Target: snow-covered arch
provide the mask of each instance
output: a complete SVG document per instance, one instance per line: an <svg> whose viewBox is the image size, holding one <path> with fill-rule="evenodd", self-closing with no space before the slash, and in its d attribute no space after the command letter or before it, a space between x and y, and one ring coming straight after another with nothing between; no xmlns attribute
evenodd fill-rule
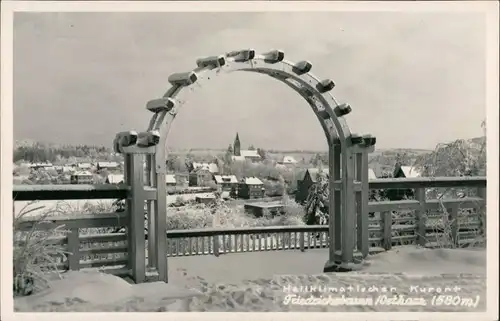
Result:
<svg viewBox="0 0 500 321"><path fill-rule="evenodd" d="M148 153L146 183L154 187L156 192L156 198L152 217L154 232L162 234L165 228L164 216L157 213L166 213L166 186L157 182L165 182L166 166L166 147L167 137L176 115L196 90L213 79L235 71L241 71L261 73L284 83L300 95L307 103L315 114L325 134L329 149L329 171L330 175L329 212L330 257L324 270L328 270L342 262L347 263L352 262L354 243L353 233L355 228L355 177L354 154L361 154L360 150L375 145L375 138L368 135L362 137L351 133L345 117L351 110L349 104L338 104L330 91L336 86L331 79L321 80L311 74L312 64L306 60L295 63L284 60L284 53L278 49L259 55L252 49L234 51L221 55L196 60L197 67L190 71L171 75L168 79L171 86L162 97L148 102L146 108L153 114L146 132L141 133L129 132L119 133L115 139L115 149L122 153ZM164 263L160 262L165 255L152 254L159 270L166 269L166 257ZM157 249L164 248L162 239L155 237Z"/></svg>

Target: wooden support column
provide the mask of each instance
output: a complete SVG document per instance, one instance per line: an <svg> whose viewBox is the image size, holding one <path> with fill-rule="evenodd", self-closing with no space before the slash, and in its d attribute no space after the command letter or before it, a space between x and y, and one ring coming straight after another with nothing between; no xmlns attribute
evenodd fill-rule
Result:
<svg viewBox="0 0 500 321"><path fill-rule="evenodd" d="M137 283L143 283L145 280L145 266L146 262L145 255L144 206L144 185L143 174L144 176L143 159L144 155L136 153L131 154L126 154L128 168L127 181L131 188L129 197L128 208L130 217L129 222L129 260L132 271L132 279Z"/></svg>
<svg viewBox="0 0 500 321"><path fill-rule="evenodd" d="M340 164L336 162L336 158L335 155L336 149L335 145L330 145L329 148L329 198L329 208L328 206L329 214L329 263L335 261L335 252L337 247L337 243L338 239L336 234L337 228L336 229L337 224L340 224L340 220L337 220L336 203L340 201L340 199L336 199L337 194L335 190L335 168L340 166Z"/></svg>
<svg viewBox="0 0 500 321"><path fill-rule="evenodd" d="M334 189L334 201L333 208L334 210L332 214L335 218L334 242L335 250L335 257L333 261L340 262L342 250L342 208L341 204L342 200L342 185L339 190ZM333 168L333 177L335 181L342 181L341 170L341 145L334 145L334 160L332 168ZM328 175L332 176L332 171Z"/></svg>
<svg viewBox="0 0 500 321"><path fill-rule="evenodd" d="M355 224L356 220L354 186L354 162L353 155L350 149L346 147L346 155L342 158L347 160L346 164L342 164L343 193L341 202L343 207L342 216L342 265L346 266L353 262L354 246L354 240L353 235L355 232Z"/></svg>
<svg viewBox="0 0 500 321"><path fill-rule="evenodd" d="M156 259L157 261L155 250L154 222L154 200L148 200L147 203L148 230L148 256L147 260L149 268L156 268L157 264ZM146 162L145 185L148 186L155 187L155 178L153 177L154 169L154 157L150 154L146 154Z"/></svg>
<svg viewBox="0 0 500 321"><path fill-rule="evenodd" d="M168 282L168 272L167 249L167 198L166 175L166 161L167 157L164 142L161 142L156 148L154 156L154 166L155 170L154 179L154 184L157 190L157 198L154 209L154 219L155 251L157 260L156 265L157 271L159 275L159 280L166 282Z"/></svg>
<svg viewBox="0 0 500 321"><path fill-rule="evenodd" d="M357 247L361 254L364 259L369 253L369 235L368 231L369 221L368 209L369 197L369 178L368 173L369 169L368 164L368 150L366 149L361 153L357 153L356 158L357 168L356 179L361 182L361 192L357 193Z"/></svg>

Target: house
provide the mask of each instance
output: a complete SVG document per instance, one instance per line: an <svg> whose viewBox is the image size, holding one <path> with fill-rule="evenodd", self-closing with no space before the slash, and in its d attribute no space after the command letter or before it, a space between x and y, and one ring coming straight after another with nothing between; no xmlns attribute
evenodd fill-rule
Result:
<svg viewBox="0 0 500 321"><path fill-rule="evenodd" d="M116 162L97 162L97 171L104 170L102 169L112 170L116 170L120 169L120 163Z"/></svg>
<svg viewBox="0 0 500 321"><path fill-rule="evenodd" d="M412 166L404 166L397 164L394 169L393 173L393 177L396 178L414 178L421 177L421 173L419 170Z"/></svg>
<svg viewBox="0 0 500 321"><path fill-rule="evenodd" d="M93 164L91 163L79 163L75 166L78 168L82 170L89 170L93 168Z"/></svg>
<svg viewBox="0 0 500 321"><path fill-rule="evenodd" d="M74 171L74 168L69 166L54 166L54 168L57 172L58 174L69 173Z"/></svg>
<svg viewBox="0 0 500 321"><path fill-rule="evenodd" d="M201 167L202 168L195 169L189 173L189 186L206 186L211 182L213 182L213 175L209 170L209 169Z"/></svg>
<svg viewBox="0 0 500 321"><path fill-rule="evenodd" d="M219 169L217 164L213 163L205 163L193 162L192 165L192 169L191 171L195 170L202 169L209 171L212 174L217 174L219 173Z"/></svg>
<svg viewBox="0 0 500 321"><path fill-rule="evenodd" d="M124 183L124 175L122 174L108 174L106 178L106 184L120 184Z"/></svg>
<svg viewBox="0 0 500 321"><path fill-rule="evenodd" d="M274 216L279 215L283 211L284 205L282 202L254 202L250 203L244 204L244 211L256 217L270 216Z"/></svg>
<svg viewBox="0 0 500 321"><path fill-rule="evenodd" d="M83 171L81 172L73 173L70 177L70 183L73 184L92 184L93 182L93 174L87 171Z"/></svg>
<svg viewBox="0 0 500 321"><path fill-rule="evenodd" d="M166 177L166 185L169 186L175 186L177 185L177 181L175 175L173 174L166 174L165 179Z"/></svg>
<svg viewBox="0 0 500 321"><path fill-rule="evenodd" d="M247 177L242 179L238 186L238 197L246 199L259 198L263 198L265 194L265 191L263 183L259 178L255 177Z"/></svg>
<svg viewBox="0 0 500 321"><path fill-rule="evenodd" d="M204 193L206 194L201 194L196 196L194 200L198 203L206 204L210 204L215 203L216 199L216 196L212 193Z"/></svg>
<svg viewBox="0 0 500 321"><path fill-rule="evenodd" d="M370 168L368 170L368 179L371 180L373 179L377 179L377 177L374 170Z"/></svg>
<svg viewBox="0 0 500 321"><path fill-rule="evenodd" d="M413 166L404 166L396 163L393 173L393 178L416 178L421 177L421 172ZM389 200L393 201L402 200L406 198L414 198L414 193L413 189L387 189L386 192L386 196Z"/></svg>
<svg viewBox="0 0 500 321"><path fill-rule="evenodd" d="M294 157L290 156L284 156L281 162L278 162L278 164L281 164L287 166L288 164L288 166L292 165L296 165L298 162Z"/></svg>
<svg viewBox="0 0 500 321"><path fill-rule="evenodd" d="M220 187L222 191L230 191L234 188L237 188L238 184L238 181L235 175L214 175L214 179L218 187Z"/></svg>
<svg viewBox="0 0 500 321"><path fill-rule="evenodd" d="M317 182L319 177L323 177L323 178L327 179L329 174L329 168L323 168L322 169L316 168L310 168L306 170L306 171L302 180L297 180L297 191L295 197L296 203L303 203L307 199L309 192L310 187Z"/></svg>
<svg viewBox="0 0 500 321"><path fill-rule="evenodd" d="M40 169L45 169L52 168L53 166L53 164L49 163L31 163L29 166L30 168L35 170Z"/></svg>
<svg viewBox="0 0 500 321"><path fill-rule="evenodd" d="M262 157L258 154L257 150L241 150L240 153L240 155L233 155L232 158L233 161L246 161L248 160L252 162L258 162L262 161Z"/></svg>
<svg viewBox="0 0 500 321"><path fill-rule="evenodd" d="M245 157L243 156L238 156L232 155L234 156L231 156L232 161L243 162L245 161Z"/></svg>

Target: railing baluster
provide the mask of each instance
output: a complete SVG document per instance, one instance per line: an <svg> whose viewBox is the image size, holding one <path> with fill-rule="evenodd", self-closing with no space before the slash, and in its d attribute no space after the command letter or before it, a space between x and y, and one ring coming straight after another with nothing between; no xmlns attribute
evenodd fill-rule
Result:
<svg viewBox="0 0 500 321"><path fill-rule="evenodd" d="M231 235L228 235L228 246L227 253L231 253L233 252L232 239L233 235L229 234ZM236 242L236 237L235 239L235 244Z"/></svg>
<svg viewBox="0 0 500 321"><path fill-rule="evenodd" d="M213 252L216 257L220 256L219 255L219 235L214 235L213 237L212 235L213 247Z"/></svg>
<svg viewBox="0 0 500 321"><path fill-rule="evenodd" d="M262 235L264 234L259 234L258 237L258 247L259 251L260 251L264 250L262 248Z"/></svg>
<svg viewBox="0 0 500 321"><path fill-rule="evenodd" d="M201 253L202 255L206 254L205 247L205 236L202 236L201 239Z"/></svg>

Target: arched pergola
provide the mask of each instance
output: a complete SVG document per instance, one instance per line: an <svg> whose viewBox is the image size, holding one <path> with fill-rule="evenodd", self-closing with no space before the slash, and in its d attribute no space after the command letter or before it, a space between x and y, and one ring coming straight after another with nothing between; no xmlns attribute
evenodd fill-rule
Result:
<svg viewBox="0 0 500 321"><path fill-rule="evenodd" d="M148 200L149 235L148 239L149 245L148 266L156 270L161 280L168 281L166 250L166 228L167 194L165 181L166 169L166 147L167 137L176 115L192 94L206 82L234 71L244 71L264 74L284 83L300 95L308 104L316 116L326 136L329 154L329 257L323 271L333 271L352 270L354 262L355 234L357 229L357 248L365 257L368 253L368 153L374 150L375 138L369 135L361 136L352 134L344 117L352 111L348 104L338 104L330 91L336 86L331 79L320 80L311 74L312 64L307 61L292 63L284 60L284 53L278 49L262 54L256 54L253 49L235 51L222 55L198 59L196 68L189 72L172 74L168 79L171 86L162 97L148 102L146 108L153 113L147 131L139 133L135 132L120 132L114 140L115 151L125 155L125 180L131 191L127 204L131 214L128 234L131 251L130 264L133 272L132 276L136 282L144 281L146 272L144 251L136 251L138 247L143 246L144 234L143 202ZM145 154L146 160L146 176L143 177L143 158Z"/></svg>

